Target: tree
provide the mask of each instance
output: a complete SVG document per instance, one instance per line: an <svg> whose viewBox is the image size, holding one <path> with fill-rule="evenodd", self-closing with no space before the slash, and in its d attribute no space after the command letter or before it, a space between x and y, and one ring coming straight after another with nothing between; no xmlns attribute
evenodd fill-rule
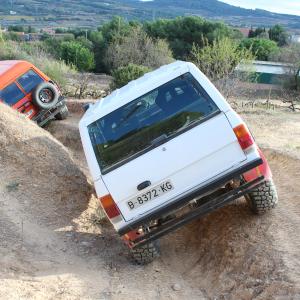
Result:
<svg viewBox="0 0 300 300"><path fill-rule="evenodd" d="M140 23L132 22L127 22L121 17L114 17L111 21L106 23L101 27L98 29L101 31L104 41L109 44L112 42L122 39L125 36L129 35L132 29L136 27Z"/></svg>
<svg viewBox="0 0 300 300"><path fill-rule="evenodd" d="M65 62L69 64L73 64L79 71L88 71L94 68L94 56L92 52L88 49L82 46L83 45L79 42L73 41L69 42L63 42L61 45L61 57Z"/></svg>
<svg viewBox="0 0 300 300"><path fill-rule="evenodd" d="M258 37L262 34L266 32L266 29L262 27L259 27L255 29L254 34L255 37Z"/></svg>
<svg viewBox="0 0 300 300"><path fill-rule="evenodd" d="M130 34L133 29L141 24L137 22L126 22L123 18L119 17L114 17L111 21L106 23L97 29L99 31L93 31L89 33L89 38L93 43L93 48L95 55L95 62L96 66L95 68L97 72L108 72L110 71L107 66L103 60L110 44L119 42L122 39Z"/></svg>
<svg viewBox="0 0 300 300"><path fill-rule="evenodd" d="M28 33L36 33L36 29L34 27L30 26L29 25L26 31Z"/></svg>
<svg viewBox="0 0 300 300"><path fill-rule="evenodd" d="M191 59L211 80L215 81L226 77L233 73L237 65L241 63L245 63L253 60L254 58L253 54L248 50L244 48L240 48L238 44L228 38L222 38L224 39L215 40L210 46L208 43L205 47L201 48L194 44L191 53Z"/></svg>
<svg viewBox="0 0 300 300"><path fill-rule="evenodd" d="M246 39L242 40L240 44L240 48L244 48L252 51L252 54L259 60L264 60L262 61L268 60L271 55L273 55L279 51L279 49L276 43L276 42L270 40L264 39L254 38L250 38L252 39Z"/></svg>
<svg viewBox="0 0 300 300"><path fill-rule="evenodd" d="M23 26L19 25L12 25L8 27L8 31L19 32L25 32L25 28Z"/></svg>
<svg viewBox="0 0 300 300"><path fill-rule="evenodd" d="M105 63L108 70L113 70L130 64L142 65L151 68L156 68L162 65L169 63L173 60L171 51L167 43L163 40L159 39L155 40L151 38L145 33L141 27L138 27L133 29L131 33L121 39L116 40L110 44L106 52L105 59Z"/></svg>
<svg viewBox="0 0 300 300"><path fill-rule="evenodd" d="M76 39L77 43L78 42L84 47L92 51L93 49L93 43L88 39L84 36L78 36Z"/></svg>
<svg viewBox="0 0 300 300"><path fill-rule="evenodd" d="M248 37L249 38L256 38L256 37L260 38L264 38L268 39L269 37L268 33L265 27L257 27L254 31L252 26L249 32Z"/></svg>
<svg viewBox="0 0 300 300"><path fill-rule="evenodd" d="M282 63L286 63L285 66L286 74L282 78L280 82L282 86L281 93L281 98L284 103L288 103L291 110L295 111L300 110L297 106L300 102L300 97L299 93L300 89L300 77L299 79L300 71L300 44L294 43L287 46L279 49L281 50L270 58L274 61L277 61Z"/></svg>
<svg viewBox="0 0 300 300"><path fill-rule="evenodd" d="M192 16L188 17L179 17L175 19L161 19L154 22L148 22L144 24L144 29L150 37L164 39L168 41L171 49L176 59L187 59L190 54L193 44L203 47L204 45L204 40L208 41L211 44L216 39L220 39L224 37L230 37L235 34L229 26L219 22L211 22L201 18Z"/></svg>
<svg viewBox="0 0 300 300"><path fill-rule="evenodd" d="M279 53L271 58L274 59L272 60L286 63L285 68L288 76L284 76L281 83L282 85L282 93L281 97L283 102L289 104L289 108L294 111L300 111L299 105L298 107L296 106L300 104L300 97L299 93L300 89L300 44L294 43L282 48L281 48Z"/></svg>
<svg viewBox="0 0 300 300"><path fill-rule="evenodd" d="M239 30L234 28L230 37L235 40L242 40L244 37L243 33Z"/></svg>
<svg viewBox="0 0 300 300"><path fill-rule="evenodd" d="M288 72L291 76L291 79L286 84L288 89L300 90L300 84L299 80L300 70L300 45L295 43L280 49L280 51L271 57L275 61L277 61L282 62L287 64L286 67L288 68Z"/></svg>
<svg viewBox="0 0 300 300"><path fill-rule="evenodd" d="M269 35L267 31L264 31L260 33L257 37L261 39L269 39Z"/></svg>
<svg viewBox="0 0 300 300"><path fill-rule="evenodd" d="M255 33L253 29L253 27L250 28L252 29L250 29L248 34L248 38L252 38L255 37Z"/></svg>
<svg viewBox="0 0 300 300"><path fill-rule="evenodd" d="M289 37L287 32L283 27L279 25L276 25L269 29L269 36L270 40L272 40L276 42L279 46L284 46L288 44Z"/></svg>
<svg viewBox="0 0 300 300"><path fill-rule="evenodd" d="M95 60L95 71L98 72L103 72L107 71L103 60L107 46L106 42L105 42L101 31L92 31L89 36L89 38L93 45L93 49Z"/></svg>
<svg viewBox="0 0 300 300"><path fill-rule="evenodd" d="M0 32L0 46L2 46L3 46L4 42L3 33L1 29ZM1 48L2 47L0 47L0 48Z"/></svg>
<svg viewBox="0 0 300 300"><path fill-rule="evenodd" d="M151 71L151 69L147 67L133 64L130 64L124 67L121 67L117 69L112 72L113 80L111 87L113 89L122 88L120 87L124 86L131 81L136 79L142 76L146 73L150 71Z"/></svg>
<svg viewBox="0 0 300 300"><path fill-rule="evenodd" d="M251 68L249 66L254 57L251 51L245 48L240 48L236 42L228 38L222 38L224 39L215 40L211 45L209 44L202 48L194 44L192 49L190 58L217 86L221 90L225 97L231 97L234 93L235 87L241 79L245 80L252 76ZM238 75L235 71L236 67L240 64L245 66L245 71L242 79L242 75Z"/></svg>
<svg viewBox="0 0 300 300"><path fill-rule="evenodd" d="M106 55L108 48L111 44L119 44L137 28L142 28L153 41L157 39L167 41L172 52L177 59L188 59L193 43L194 43L202 47L206 38L211 44L215 38L230 37L234 39L241 39L241 33L220 22L211 22L198 17L182 17L174 19L161 19L154 22L148 22L143 25L136 21L127 22L122 17L114 17L111 21L104 24L98 28L98 32L90 31L87 38L93 42L93 50L95 54L96 72L110 72L108 65L102 60L107 57Z"/></svg>
<svg viewBox="0 0 300 300"><path fill-rule="evenodd" d="M62 34L66 32L67 31L63 28L56 28L55 31L56 34Z"/></svg>

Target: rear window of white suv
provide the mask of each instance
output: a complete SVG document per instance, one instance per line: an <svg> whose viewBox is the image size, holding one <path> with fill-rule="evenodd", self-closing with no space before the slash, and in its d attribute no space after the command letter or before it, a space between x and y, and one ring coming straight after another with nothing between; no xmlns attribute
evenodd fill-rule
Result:
<svg viewBox="0 0 300 300"><path fill-rule="evenodd" d="M102 173L104 174L141 155L160 145L219 113L219 109L205 91L190 73L186 73L127 104L89 125L88 129L93 148Z"/></svg>

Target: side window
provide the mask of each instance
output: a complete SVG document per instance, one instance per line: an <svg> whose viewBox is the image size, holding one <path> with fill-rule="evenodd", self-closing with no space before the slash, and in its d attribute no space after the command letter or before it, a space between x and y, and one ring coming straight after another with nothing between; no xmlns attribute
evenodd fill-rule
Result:
<svg viewBox="0 0 300 300"><path fill-rule="evenodd" d="M18 79L18 82L26 92L27 93L31 92L37 85L44 81L35 71L31 70L30 70L27 72Z"/></svg>
<svg viewBox="0 0 300 300"><path fill-rule="evenodd" d="M25 95L21 90L16 84L17 83L12 83L2 90L0 90L0 99L1 99L7 104L11 106L15 104L25 96Z"/></svg>

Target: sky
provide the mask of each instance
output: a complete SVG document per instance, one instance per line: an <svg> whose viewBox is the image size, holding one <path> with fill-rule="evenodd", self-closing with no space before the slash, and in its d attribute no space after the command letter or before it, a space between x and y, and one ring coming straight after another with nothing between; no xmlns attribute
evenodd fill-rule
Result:
<svg viewBox="0 0 300 300"><path fill-rule="evenodd" d="M239 6L245 8L250 8L254 9L256 8L263 9L274 12L279 13L298 15L300 15L300 0L219 0L221 1L232 5Z"/></svg>

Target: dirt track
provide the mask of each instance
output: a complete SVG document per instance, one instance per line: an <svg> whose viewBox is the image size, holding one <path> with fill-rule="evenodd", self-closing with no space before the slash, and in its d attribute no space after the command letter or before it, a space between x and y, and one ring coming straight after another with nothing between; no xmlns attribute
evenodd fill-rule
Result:
<svg viewBox="0 0 300 300"><path fill-rule="evenodd" d="M92 188L85 178L86 169L76 129L77 115L67 121L53 123L48 129L71 150L65 148L47 133L19 117L17 124L12 128L7 121L16 115L6 110L4 117L0 116L0 266L0 299L190 299L300 299L300 161L270 149L266 153L272 167L279 194L280 204L276 210L262 217L252 215L244 200L240 200L162 239L161 243L162 257L146 268L131 264L125 247L107 222L97 223L98 217L96 213L97 201L92 193Z"/></svg>

